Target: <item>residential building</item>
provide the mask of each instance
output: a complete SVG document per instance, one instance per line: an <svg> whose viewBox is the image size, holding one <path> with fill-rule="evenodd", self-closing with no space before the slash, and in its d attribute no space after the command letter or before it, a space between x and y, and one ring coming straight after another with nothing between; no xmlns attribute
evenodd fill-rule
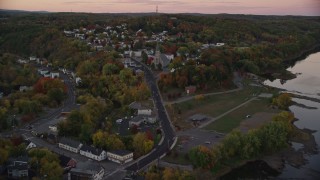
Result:
<svg viewBox="0 0 320 180"><path fill-rule="evenodd" d="M185 90L188 95L190 94L194 94L196 91L196 86L189 86L185 87Z"/></svg>
<svg viewBox="0 0 320 180"><path fill-rule="evenodd" d="M20 92L25 92L31 90L33 90L33 88L31 85L30 87L26 86L20 86L19 89Z"/></svg>
<svg viewBox="0 0 320 180"><path fill-rule="evenodd" d="M36 144L35 144L29 140L24 140L24 142L26 146L26 150L28 150L36 147Z"/></svg>
<svg viewBox="0 0 320 180"><path fill-rule="evenodd" d="M105 160L107 156L106 155L106 151L102 150L103 149L98 149L94 147L86 145L83 145L80 149L80 154L89 158L99 161Z"/></svg>
<svg viewBox="0 0 320 180"><path fill-rule="evenodd" d="M96 162L91 161L87 161L85 162L79 162L76 167L71 169L68 174L68 180L102 180L105 172L103 167Z"/></svg>
<svg viewBox="0 0 320 180"><path fill-rule="evenodd" d="M138 115L145 115L150 116L152 114L152 110L150 109L144 109L140 108L139 110L138 108Z"/></svg>
<svg viewBox="0 0 320 180"><path fill-rule="evenodd" d="M50 75L51 78L59 78L60 75L59 72L51 72Z"/></svg>
<svg viewBox="0 0 320 180"><path fill-rule="evenodd" d="M122 164L129 162L133 160L133 152L132 152L125 150L116 150L114 151L108 151L107 154L108 159L111 161Z"/></svg>
<svg viewBox="0 0 320 180"><path fill-rule="evenodd" d="M74 140L63 137L62 137L59 142L58 144L59 148L65 149L72 152L77 153L79 153L80 148L84 145L83 144L77 141L74 141Z"/></svg>
<svg viewBox="0 0 320 180"><path fill-rule="evenodd" d="M150 123L152 124L156 122L156 116L154 115L138 115L129 120L129 126L134 126L132 125L140 126L141 123Z"/></svg>
<svg viewBox="0 0 320 180"><path fill-rule="evenodd" d="M77 163L76 160L75 160L72 158L68 157L64 155L59 155L60 165L63 169L64 167L64 170L68 170L72 168L75 168Z"/></svg>
<svg viewBox="0 0 320 180"><path fill-rule="evenodd" d="M12 160L10 165L7 166L7 169L8 177L13 178L17 178L28 177L28 167L29 169L28 162L28 158L27 156L23 156Z"/></svg>

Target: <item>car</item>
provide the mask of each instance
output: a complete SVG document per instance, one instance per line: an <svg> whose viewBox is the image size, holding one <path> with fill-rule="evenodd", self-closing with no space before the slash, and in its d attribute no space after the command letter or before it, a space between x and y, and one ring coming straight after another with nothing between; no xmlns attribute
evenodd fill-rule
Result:
<svg viewBox="0 0 320 180"><path fill-rule="evenodd" d="M206 141L205 144L211 144L211 142L210 141Z"/></svg>
<svg viewBox="0 0 320 180"><path fill-rule="evenodd" d="M252 116L250 115L246 115L246 118L250 118Z"/></svg>

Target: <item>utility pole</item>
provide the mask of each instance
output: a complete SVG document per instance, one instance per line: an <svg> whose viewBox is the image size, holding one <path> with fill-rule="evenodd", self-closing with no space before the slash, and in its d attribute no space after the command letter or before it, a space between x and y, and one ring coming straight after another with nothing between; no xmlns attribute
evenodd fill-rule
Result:
<svg viewBox="0 0 320 180"><path fill-rule="evenodd" d="M158 4L156 7L156 14L158 14Z"/></svg>

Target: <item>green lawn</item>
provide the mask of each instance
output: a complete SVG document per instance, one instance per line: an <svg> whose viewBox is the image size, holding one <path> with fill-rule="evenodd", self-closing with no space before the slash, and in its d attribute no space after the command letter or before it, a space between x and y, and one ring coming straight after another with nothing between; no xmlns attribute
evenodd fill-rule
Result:
<svg viewBox="0 0 320 180"><path fill-rule="evenodd" d="M260 100L256 100L252 101L227 115L219 119L205 127L205 129L210 130L214 130L218 132L227 133L231 131L235 128L239 126L242 120L243 121L246 117L246 115L252 115L258 112L268 112L273 111L268 107L270 103L268 99L262 99Z"/></svg>

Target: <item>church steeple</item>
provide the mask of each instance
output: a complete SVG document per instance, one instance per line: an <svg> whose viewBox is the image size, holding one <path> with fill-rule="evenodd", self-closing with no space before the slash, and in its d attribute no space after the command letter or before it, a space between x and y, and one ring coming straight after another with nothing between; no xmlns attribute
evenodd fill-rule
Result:
<svg viewBox="0 0 320 180"><path fill-rule="evenodd" d="M160 50L158 40L157 42L155 54L155 63L156 67L160 62L161 64L160 59Z"/></svg>

